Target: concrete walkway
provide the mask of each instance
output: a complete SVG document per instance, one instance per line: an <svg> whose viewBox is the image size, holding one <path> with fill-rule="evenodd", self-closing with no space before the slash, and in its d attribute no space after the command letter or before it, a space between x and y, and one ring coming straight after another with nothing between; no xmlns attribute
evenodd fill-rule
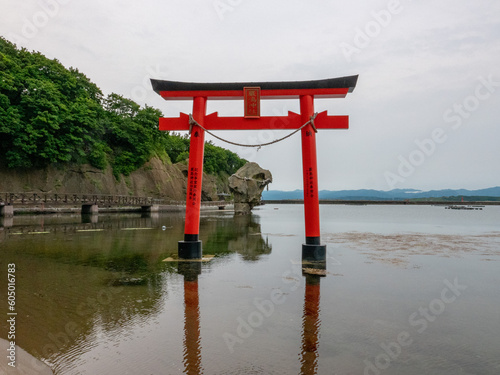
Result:
<svg viewBox="0 0 500 375"><path fill-rule="evenodd" d="M0 338L0 352L3 354L0 358L0 374L11 375L54 375L53 371L45 364L28 353L20 347L16 345L15 356L15 367L9 366L9 359L8 357L10 345L8 341Z"/></svg>

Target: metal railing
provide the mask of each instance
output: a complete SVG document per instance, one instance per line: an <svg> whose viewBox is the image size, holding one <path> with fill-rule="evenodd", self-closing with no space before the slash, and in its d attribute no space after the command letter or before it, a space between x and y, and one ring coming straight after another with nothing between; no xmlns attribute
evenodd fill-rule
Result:
<svg viewBox="0 0 500 375"><path fill-rule="evenodd" d="M185 205L186 201L179 201L167 200L149 197L122 195L87 194L47 193L42 193L24 192L22 193L0 192L0 204L7 205L12 205L16 204L25 205L38 205L42 204L53 205L71 205L94 204L105 206L139 206L162 205L174 205L181 206ZM201 202L202 206L225 206L233 203L228 201L205 201Z"/></svg>
<svg viewBox="0 0 500 375"><path fill-rule="evenodd" d="M0 203L6 204L37 205L41 204L60 205L94 204L101 205L136 206L144 206L156 204L162 204L164 200L150 197L145 197L121 195L87 194L44 193L38 193L25 192L21 193L0 193Z"/></svg>

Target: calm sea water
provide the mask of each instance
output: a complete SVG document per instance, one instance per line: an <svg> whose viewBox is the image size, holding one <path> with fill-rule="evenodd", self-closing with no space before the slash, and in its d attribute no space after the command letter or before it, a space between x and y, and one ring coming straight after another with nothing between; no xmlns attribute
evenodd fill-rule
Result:
<svg viewBox="0 0 500 375"><path fill-rule="evenodd" d="M327 245L326 277L302 273L301 246L304 240L303 206L297 205L268 205L257 208L250 218L234 218L231 212L203 212L200 232L204 255L215 255L212 260L201 263L163 262L177 251L177 241L183 238L183 215L164 214L148 217L138 215L101 215L91 218L76 216L19 216L0 222L0 280L1 313L6 317L7 310L7 264L16 263L16 344L46 363L59 375L92 374L437 374L500 374L500 207L488 207L475 211L457 211L435 206L321 206L322 239ZM2 318L0 338L7 339L7 321Z"/></svg>

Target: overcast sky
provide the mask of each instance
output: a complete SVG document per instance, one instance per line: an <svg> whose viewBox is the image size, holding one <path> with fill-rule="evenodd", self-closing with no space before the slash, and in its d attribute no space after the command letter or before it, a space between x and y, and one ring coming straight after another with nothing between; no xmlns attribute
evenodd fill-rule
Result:
<svg viewBox="0 0 500 375"><path fill-rule="evenodd" d="M492 0L376 1L215 0L150 0L144 1L118 0L0 0L0 35L27 49L39 51L50 58L56 58L67 67L76 67L100 87L106 95L113 92L160 109L169 118L193 111L191 101L165 101L152 91L149 78L185 81L213 82L311 80L359 74L358 86L345 99L315 99L315 110L350 116L350 130L320 130L317 137L319 188L331 190L371 188L383 190L394 188L438 189L445 188L480 188L500 186L500 2ZM271 171L274 179L272 190L302 189L300 138L298 134L285 141L256 151L228 145L207 136L216 144L227 148ZM240 143L266 142L286 135L287 131L226 131L218 134ZM288 110L299 112L298 100L264 100L262 104L262 115L285 115ZM242 101L208 101L208 113L218 111L220 115L242 115Z"/></svg>

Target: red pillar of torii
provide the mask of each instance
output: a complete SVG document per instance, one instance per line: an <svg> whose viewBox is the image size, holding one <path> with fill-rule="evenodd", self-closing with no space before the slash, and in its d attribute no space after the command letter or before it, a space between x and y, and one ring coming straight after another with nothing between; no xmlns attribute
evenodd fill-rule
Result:
<svg viewBox="0 0 500 375"><path fill-rule="evenodd" d="M304 194L305 229L306 242L302 247L302 258L308 260L326 260L326 245L321 245L320 232L317 164L315 134L318 129L348 129L348 116L329 116L326 111L317 114L313 122L308 123L314 115L314 98L343 98L355 88L358 76L345 77L310 81L277 82L215 83L194 83L158 80L151 80L154 91L167 100L193 100L193 118L195 122L190 121L189 115L183 113L177 118L159 118L159 130L172 131L190 130L190 143L184 241L179 242L178 253L180 258L189 259L199 259L202 255L201 241L199 239L199 229L205 129L210 131L219 130L299 129L304 124L309 123L301 129ZM206 116L206 103L208 99L244 99L245 117L219 117L217 112ZM292 99L300 99L300 115L289 111L288 116L260 116L260 99Z"/></svg>

